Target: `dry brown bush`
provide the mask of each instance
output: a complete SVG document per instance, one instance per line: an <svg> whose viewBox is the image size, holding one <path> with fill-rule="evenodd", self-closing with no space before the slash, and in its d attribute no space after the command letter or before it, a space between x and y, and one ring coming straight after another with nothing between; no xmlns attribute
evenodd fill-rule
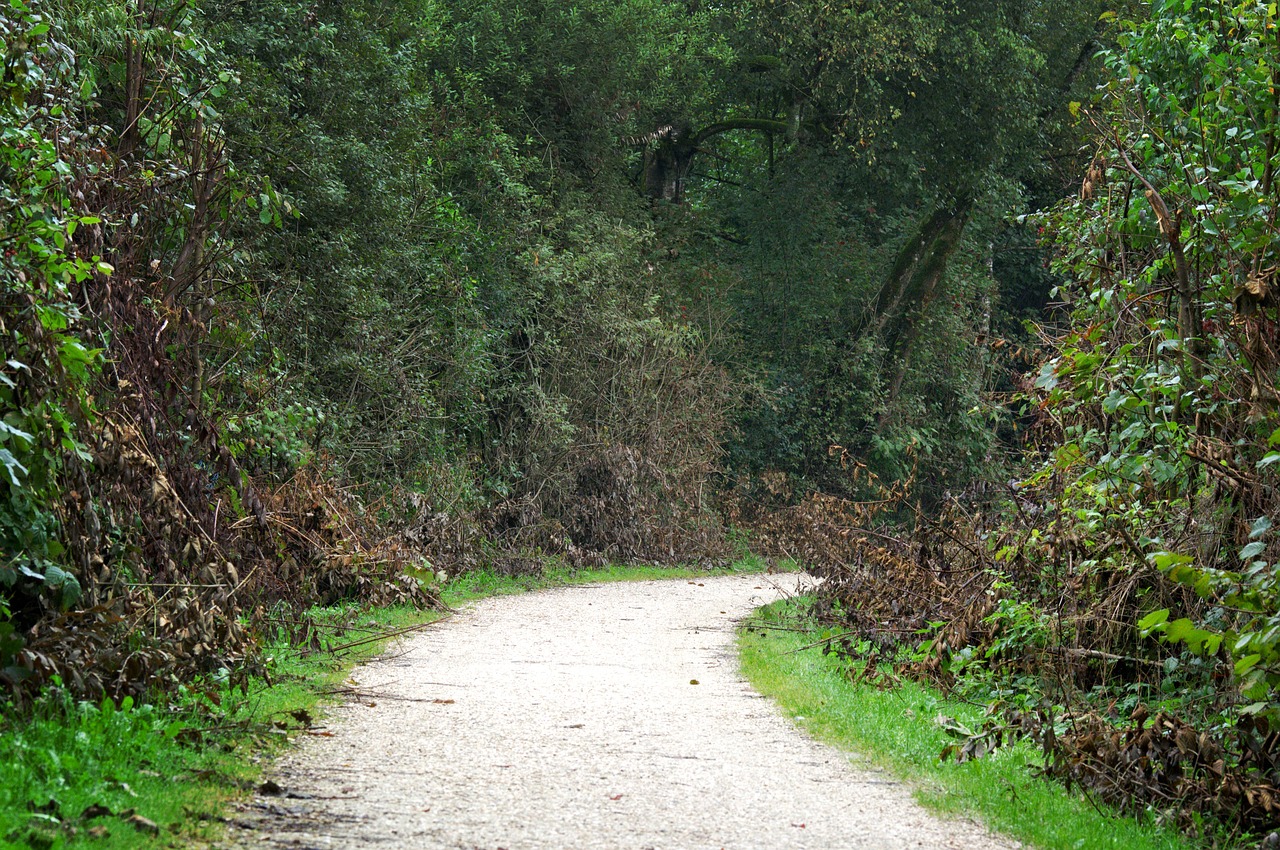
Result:
<svg viewBox="0 0 1280 850"><path fill-rule="evenodd" d="M964 650L980 658L998 676L1038 679L1046 704L1066 704L1067 714L1015 710L1010 702L995 704L990 722L974 736L975 748L962 741L947 749L962 759L995 743L1028 736L1044 747L1047 775L1138 813L1152 806L1192 831L1202 829L1206 817L1233 830L1263 834L1280 824L1280 736L1248 716L1232 726L1205 724L1166 713L1152 718L1145 707L1124 718L1084 699L1094 685L1160 684L1171 649L1139 637L1135 625L1144 604L1189 609L1198 603L1187 589L1172 584L1144 561L1135 563L1122 536L1101 547L1087 541L1068 512L1048 520L1041 506L1050 493L1012 488L1005 494L971 493L968 499L950 498L937 515L927 517L912 508L908 489L881 490L878 497L861 503L813 494L787 504L794 497L786 478L775 474L739 488L729 515L753 528L755 545L771 556L794 558L824 576L812 613L838 630L828 648L866 663L856 676L888 686L905 676L928 680L948 691L957 684L950 658ZM1000 644L1010 625L996 613L1003 600L1028 600L1037 607L1045 639ZM913 527L903 532L902 517L910 517Z"/></svg>

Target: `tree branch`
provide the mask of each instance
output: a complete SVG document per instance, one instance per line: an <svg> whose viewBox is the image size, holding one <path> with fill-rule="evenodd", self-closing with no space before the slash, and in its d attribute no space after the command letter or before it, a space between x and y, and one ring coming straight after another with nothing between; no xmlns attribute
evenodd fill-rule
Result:
<svg viewBox="0 0 1280 850"><path fill-rule="evenodd" d="M714 136L735 130L757 130L770 133L787 133L787 123L783 120L759 118L739 118L714 123L702 129L694 135L692 142L695 147L701 145L705 140Z"/></svg>
<svg viewBox="0 0 1280 850"><path fill-rule="evenodd" d="M1114 135L1117 150L1130 172L1142 183L1146 190L1145 194L1155 213L1162 233L1169 245L1174 261L1177 289L1180 301L1179 318L1179 329L1184 345L1184 352L1191 362L1193 373L1198 373L1198 352L1194 350L1197 339L1201 336L1199 318L1195 305L1191 281L1191 273L1181 240L1180 225L1159 191L1136 167L1129 157L1116 131Z"/></svg>

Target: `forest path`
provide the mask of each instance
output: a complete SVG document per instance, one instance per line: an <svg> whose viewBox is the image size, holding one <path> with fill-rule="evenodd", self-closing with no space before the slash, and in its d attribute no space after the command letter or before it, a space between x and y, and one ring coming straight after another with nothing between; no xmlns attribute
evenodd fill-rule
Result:
<svg viewBox="0 0 1280 850"><path fill-rule="evenodd" d="M354 672L360 697L334 710L327 730L333 737L308 737L271 772L287 796L257 798L246 805L231 838L240 848L472 848L518 850L753 848L878 848L1011 848L970 821L938 818L924 811L899 782L809 738L741 678L734 646L736 622L757 607L794 591L799 577L758 575L581 586L482 601Z"/></svg>

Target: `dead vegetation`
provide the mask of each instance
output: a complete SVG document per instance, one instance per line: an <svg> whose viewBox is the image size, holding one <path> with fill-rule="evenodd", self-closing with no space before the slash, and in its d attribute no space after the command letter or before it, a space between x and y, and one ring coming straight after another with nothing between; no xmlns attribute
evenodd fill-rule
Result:
<svg viewBox="0 0 1280 850"><path fill-rule="evenodd" d="M811 613L836 632L823 646L851 660L851 677L889 687L904 677L918 678L991 705L991 718L982 730L965 730L941 757L980 758L1014 739L1030 738L1044 750L1044 774L1136 815L1153 812L1195 834L1221 828L1234 835L1265 835L1280 826L1280 740L1265 719L1248 716L1225 723L1203 681L1228 682L1230 663L1221 657L1201 659L1196 671L1179 670L1188 662L1176 649L1140 635L1135 625L1143 611L1166 604L1190 611L1204 603L1143 560L1136 568L1122 536L1102 547L1090 542L1069 515L1045 516L1046 492L1011 487L1005 494L976 493L950 500L935 517L918 513L906 488L868 488L874 497L861 502L810 494L793 502L786 478L775 474L740 490L732 512L753 528L753 546L774 558L795 558L825 578ZM906 518L915 530L903 533Z"/></svg>

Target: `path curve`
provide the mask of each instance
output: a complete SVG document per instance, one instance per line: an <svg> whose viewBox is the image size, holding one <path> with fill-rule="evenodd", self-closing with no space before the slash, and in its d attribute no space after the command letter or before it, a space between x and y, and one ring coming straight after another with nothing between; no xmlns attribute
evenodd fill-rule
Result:
<svg viewBox="0 0 1280 850"><path fill-rule="evenodd" d="M332 711L326 737L309 737L275 766L272 776L287 796L258 797L247 805L233 833L237 847L292 848L394 847L409 850L643 850L782 848L956 848L978 850L1013 847L971 821L932 817L915 803L908 788L809 738L741 678L734 649L735 623L753 609L795 590L796 576L734 576L570 587L520 596L489 599L414 637L354 674L361 697Z"/></svg>

